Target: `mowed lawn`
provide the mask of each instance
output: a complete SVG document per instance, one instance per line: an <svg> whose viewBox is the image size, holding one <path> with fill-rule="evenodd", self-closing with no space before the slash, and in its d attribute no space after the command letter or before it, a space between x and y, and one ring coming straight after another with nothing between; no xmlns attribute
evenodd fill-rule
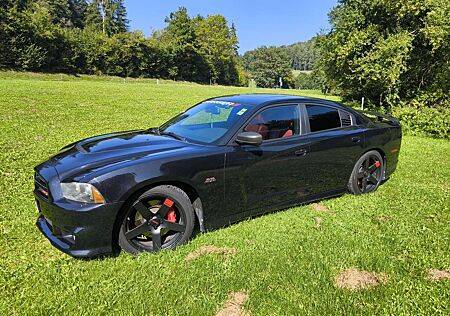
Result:
<svg viewBox="0 0 450 316"><path fill-rule="evenodd" d="M231 292L244 291L249 295L242 307L253 315L405 314L450 314L450 280L434 281L428 279L429 269L450 269L450 141L404 136L397 172L375 193L362 196L346 195L320 202L322 212L312 205L300 206L256 218L197 236L190 243L175 250L134 257L126 254L101 260L76 260L54 249L34 226L37 215L33 195L33 167L68 143L90 136L108 132L157 126L189 106L208 97L238 93L265 92L261 90L164 82L158 86L154 80L124 80L116 78L71 78L67 76L0 73L0 315L33 314L88 315L113 313L123 315L213 315L220 310ZM386 274L387 282L371 289L352 291L335 287L335 277L339 272L351 268ZM207 244L232 249L228 255L206 254L194 260L184 260L188 254ZM314 92L292 90L285 93L314 95Z"/></svg>

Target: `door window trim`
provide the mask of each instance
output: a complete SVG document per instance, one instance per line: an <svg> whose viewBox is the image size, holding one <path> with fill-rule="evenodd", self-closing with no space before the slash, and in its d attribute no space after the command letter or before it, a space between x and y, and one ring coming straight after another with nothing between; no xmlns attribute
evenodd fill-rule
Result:
<svg viewBox="0 0 450 316"><path fill-rule="evenodd" d="M299 104L301 112L301 114L303 119L302 120L306 129L305 135L309 135L314 134L331 131L334 131L351 127L353 127L357 126L356 121L356 119L354 115L348 111L343 110L337 107L325 104L308 102L309 103L303 103ZM307 105L311 105L320 106L331 108L337 111L338 111L340 123L341 123L341 126L339 127L332 128L313 132L311 132L309 121L309 116L306 107ZM349 114L350 115L352 124L348 126L342 126L342 123L341 116L339 112L341 112L341 111Z"/></svg>

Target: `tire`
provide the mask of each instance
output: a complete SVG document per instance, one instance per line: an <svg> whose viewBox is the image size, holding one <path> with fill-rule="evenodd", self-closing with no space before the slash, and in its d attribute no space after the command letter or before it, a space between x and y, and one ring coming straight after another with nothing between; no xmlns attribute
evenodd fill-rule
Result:
<svg viewBox="0 0 450 316"><path fill-rule="evenodd" d="M170 185L162 185L153 188L140 195L129 208L125 211L119 231L118 242L122 250L131 254L138 254L142 252L156 252L166 249L172 249L188 241L192 234L195 221L195 217L193 207L189 198L186 193L177 187Z"/></svg>
<svg viewBox="0 0 450 316"><path fill-rule="evenodd" d="M348 187L349 192L356 195L361 194L373 192L377 189L382 181L384 172L384 162L382 156L377 150L373 150L366 153L356 162L349 180Z"/></svg>

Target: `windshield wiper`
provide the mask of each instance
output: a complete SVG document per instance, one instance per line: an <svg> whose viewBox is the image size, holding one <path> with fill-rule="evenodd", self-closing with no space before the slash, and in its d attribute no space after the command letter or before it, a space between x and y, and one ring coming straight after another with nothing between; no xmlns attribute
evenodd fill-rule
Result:
<svg viewBox="0 0 450 316"><path fill-rule="evenodd" d="M160 132L159 127L151 127L153 128L149 128L147 131L152 134L160 135Z"/></svg>
<svg viewBox="0 0 450 316"><path fill-rule="evenodd" d="M162 132L159 127L154 127L147 130L150 133L162 136L169 136L174 138L178 140L184 141L187 140L183 137L173 132Z"/></svg>
<svg viewBox="0 0 450 316"><path fill-rule="evenodd" d="M169 136L181 141L185 141L186 139L183 137L173 132L159 132L159 135L164 136Z"/></svg>

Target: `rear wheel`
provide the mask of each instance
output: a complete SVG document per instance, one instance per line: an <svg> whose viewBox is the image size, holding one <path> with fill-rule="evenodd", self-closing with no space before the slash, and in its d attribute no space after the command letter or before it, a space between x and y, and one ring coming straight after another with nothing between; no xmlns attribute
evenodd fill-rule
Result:
<svg viewBox="0 0 450 316"><path fill-rule="evenodd" d="M360 194L372 192L376 190L380 184L382 180L383 176L384 164L382 157L378 151L369 151L362 156L357 162L353 170L348 184L348 188L351 193L356 194Z"/></svg>
<svg viewBox="0 0 450 316"><path fill-rule="evenodd" d="M132 254L137 254L145 251L152 252L157 252L163 249L170 249L184 243L191 237L194 225L194 211L191 203L185 192L175 186L167 185L162 185L149 190L137 198L133 204L126 212L119 233L119 245L125 251Z"/></svg>

